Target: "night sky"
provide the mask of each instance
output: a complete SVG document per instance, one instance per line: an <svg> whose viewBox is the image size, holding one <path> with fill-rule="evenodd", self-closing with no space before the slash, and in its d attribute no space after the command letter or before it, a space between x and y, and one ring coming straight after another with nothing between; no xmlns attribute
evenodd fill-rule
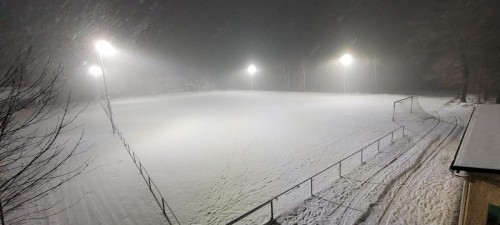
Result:
<svg viewBox="0 0 500 225"><path fill-rule="evenodd" d="M332 55L339 48L351 48L350 44L355 41L360 45L370 45L387 44L404 39L404 26L413 10L414 1L267 1L263 0L245 1L198 0L186 1L147 1L147 0L76 1L2 0L1 3L2 41L23 36L37 36L33 40L41 41L35 44L45 45L44 41L48 41L58 35L71 36L76 35L77 39L65 41L76 41L103 34L119 41L123 44L167 55L174 55L183 60L199 61L210 64L214 61L223 61L254 56L277 60L296 55L310 56L315 54Z"/></svg>
<svg viewBox="0 0 500 225"><path fill-rule="evenodd" d="M360 64L366 67L374 56L382 60L386 70L392 69L392 73L402 73L407 46L415 32L409 24L415 19L418 12L432 6L431 1L389 0L354 0L350 1L330 0L321 1L291 0L254 0L250 1L194 0L187 1L119 0L98 1L94 0L53 1L27 0L0 0L0 42L2 50L2 65L6 64L11 55L22 46L32 46L39 52L64 65L69 77L80 76L86 70L83 66L96 60L92 45L96 38L106 38L120 49L141 58L134 61L154 61L168 66L172 73L180 74L202 74L206 73L217 82L219 87L232 87L239 79L233 79L235 74L253 62L266 73L266 77L274 77L274 83L285 65L290 65L290 72L297 76L300 62L306 63L307 71L314 77L324 76L324 65L336 59L344 52L352 52ZM358 70L358 74L367 73L368 68Z"/></svg>

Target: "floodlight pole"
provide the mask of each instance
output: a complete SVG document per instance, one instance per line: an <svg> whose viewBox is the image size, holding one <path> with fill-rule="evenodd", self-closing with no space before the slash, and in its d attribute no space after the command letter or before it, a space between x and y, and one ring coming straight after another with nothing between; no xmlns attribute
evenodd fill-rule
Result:
<svg viewBox="0 0 500 225"><path fill-rule="evenodd" d="M109 113L111 123L112 127L113 133L115 133L115 127L113 119L112 109L111 108L110 99L108 91L107 86L104 69L104 65L103 61L102 54L100 51L99 54L101 65L102 73L105 89L105 91L107 102Z"/></svg>
<svg viewBox="0 0 500 225"><path fill-rule="evenodd" d="M345 94L346 90L346 77L347 69L346 67L352 62L352 58L351 55L347 54L344 54L340 59L340 63L342 64L344 68L343 69L343 91Z"/></svg>
<svg viewBox="0 0 500 225"><path fill-rule="evenodd" d="M344 64L343 69L343 91L345 94L346 90L346 75L347 69L346 71L346 67Z"/></svg>
<svg viewBox="0 0 500 225"><path fill-rule="evenodd" d="M98 76L94 75L95 84L96 94L96 101L98 102L100 98L100 94L99 89L97 77ZM101 70L102 72L102 67Z"/></svg>

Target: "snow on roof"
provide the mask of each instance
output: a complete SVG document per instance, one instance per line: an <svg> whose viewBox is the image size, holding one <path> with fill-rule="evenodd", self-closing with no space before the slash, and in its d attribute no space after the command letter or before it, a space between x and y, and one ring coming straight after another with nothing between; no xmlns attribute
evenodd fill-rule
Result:
<svg viewBox="0 0 500 225"><path fill-rule="evenodd" d="M500 105L479 105L473 114L468 128L454 160L452 164L451 168L455 170L473 171L495 173L500 173Z"/></svg>

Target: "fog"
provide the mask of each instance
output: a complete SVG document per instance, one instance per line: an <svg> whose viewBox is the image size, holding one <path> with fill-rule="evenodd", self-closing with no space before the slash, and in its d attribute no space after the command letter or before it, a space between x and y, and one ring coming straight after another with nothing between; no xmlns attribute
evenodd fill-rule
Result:
<svg viewBox="0 0 500 225"><path fill-rule="evenodd" d="M196 91L220 89L250 89L251 81L244 69L254 63L259 70L253 79L254 89L276 91L342 92L345 75L347 92L387 93L425 91L459 93L467 81L469 91L490 93L498 87L498 66L494 66L498 58L499 34L494 28L499 26L499 2L414 1L380 2L358 0L354 1L317 1L313 4L300 1L209 1L118 1L78 0L72 1L2 0L0 11L0 28L1 72L5 69L21 48L33 47L37 59L50 59L54 65L61 64L70 88L75 94L87 99L93 97L94 80L88 76L88 65L101 64L93 45L97 39L106 39L117 49L118 53L115 57L104 57L105 73L109 80L110 94L116 96L154 94L172 91ZM338 58L347 52L354 57L353 64L345 68L338 64Z"/></svg>

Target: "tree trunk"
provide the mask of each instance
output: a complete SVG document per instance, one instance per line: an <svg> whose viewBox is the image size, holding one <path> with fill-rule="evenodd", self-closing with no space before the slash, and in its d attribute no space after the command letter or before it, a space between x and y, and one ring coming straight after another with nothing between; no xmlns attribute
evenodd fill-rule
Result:
<svg viewBox="0 0 500 225"><path fill-rule="evenodd" d="M0 219L1 225L5 225L5 221L4 216L2 204L0 199Z"/></svg>
<svg viewBox="0 0 500 225"><path fill-rule="evenodd" d="M304 65L303 61L301 61L301 65L303 74L303 90L305 93L306 89L306 75L304 67Z"/></svg>
<svg viewBox="0 0 500 225"><path fill-rule="evenodd" d="M287 84L287 90L290 90L290 75L289 70L288 63L286 63L286 70Z"/></svg>
<svg viewBox="0 0 500 225"><path fill-rule="evenodd" d="M379 91L379 87L377 75L377 70L376 68L377 60L375 56L373 58L373 70L375 85L375 93L378 93Z"/></svg>
<svg viewBox="0 0 500 225"><path fill-rule="evenodd" d="M483 93L484 94L483 98L483 102L486 102L490 96L490 80L488 74L489 73L484 72L484 79L482 83L484 87L482 88L484 88Z"/></svg>
<svg viewBox="0 0 500 225"><path fill-rule="evenodd" d="M463 77L462 84L462 88L460 97L460 101L461 103L465 103L468 89L469 79L469 69L467 61L467 58L464 49L464 41L462 40L460 40L460 55L462 63L462 73Z"/></svg>

